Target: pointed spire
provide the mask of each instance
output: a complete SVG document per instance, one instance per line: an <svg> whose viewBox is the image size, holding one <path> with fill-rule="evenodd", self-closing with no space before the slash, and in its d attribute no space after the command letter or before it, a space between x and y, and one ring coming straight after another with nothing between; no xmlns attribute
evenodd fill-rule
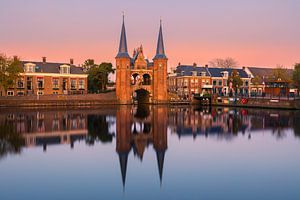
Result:
<svg viewBox="0 0 300 200"><path fill-rule="evenodd" d="M157 157L157 161L158 167L159 172L160 184L162 184L163 171L164 161L165 151L157 151L156 153Z"/></svg>
<svg viewBox="0 0 300 200"><path fill-rule="evenodd" d="M119 58L128 58L130 57L128 53L127 46L126 32L125 27L125 18L124 20L125 16L123 12L123 20L121 33L120 40L119 49L118 53L116 57Z"/></svg>
<svg viewBox="0 0 300 200"><path fill-rule="evenodd" d="M160 27L159 32L157 45L156 54L154 58L155 59L163 59L167 58L165 54L164 45L163 39L162 26L162 20L160 20Z"/></svg>
<svg viewBox="0 0 300 200"><path fill-rule="evenodd" d="M126 153L119 153L119 159L121 171L122 179L123 188L125 188L126 179L127 165L128 156L128 152L124 152Z"/></svg>

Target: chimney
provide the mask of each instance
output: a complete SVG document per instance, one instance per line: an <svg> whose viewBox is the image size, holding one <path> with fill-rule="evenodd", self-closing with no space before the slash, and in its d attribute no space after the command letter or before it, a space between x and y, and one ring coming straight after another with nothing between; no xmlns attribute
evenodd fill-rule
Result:
<svg viewBox="0 0 300 200"><path fill-rule="evenodd" d="M242 68L245 72L246 67L244 66Z"/></svg>
<svg viewBox="0 0 300 200"><path fill-rule="evenodd" d="M197 64L195 63L193 63L193 67L197 67Z"/></svg>
<svg viewBox="0 0 300 200"><path fill-rule="evenodd" d="M44 63L46 63L46 57L42 57L43 64Z"/></svg>
<svg viewBox="0 0 300 200"><path fill-rule="evenodd" d="M70 60L70 64L73 65L74 63L74 59L71 58Z"/></svg>
<svg viewBox="0 0 300 200"><path fill-rule="evenodd" d="M181 63L179 61L178 66L181 66Z"/></svg>
<svg viewBox="0 0 300 200"><path fill-rule="evenodd" d="M18 56L14 55L16 56L13 56L13 60L16 61L18 60Z"/></svg>
<svg viewBox="0 0 300 200"><path fill-rule="evenodd" d="M206 63L205 68L208 68L208 65Z"/></svg>

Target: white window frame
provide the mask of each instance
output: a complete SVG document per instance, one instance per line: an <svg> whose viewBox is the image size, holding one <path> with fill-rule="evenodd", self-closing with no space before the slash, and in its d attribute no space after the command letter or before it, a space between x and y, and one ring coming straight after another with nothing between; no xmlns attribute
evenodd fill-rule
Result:
<svg viewBox="0 0 300 200"><path fill-rule="evenodd" d="M7 90L7 96L14 96L14 91L9 90L8 92Z"/></svg>

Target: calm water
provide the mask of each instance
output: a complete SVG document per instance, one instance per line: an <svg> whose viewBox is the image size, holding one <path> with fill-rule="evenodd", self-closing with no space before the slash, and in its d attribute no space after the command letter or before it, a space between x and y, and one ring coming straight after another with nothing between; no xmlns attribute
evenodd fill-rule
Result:
<svg viewBox="0 0 300 200"><path fill-rule="evenodd" d="M0 117L0 199L156 199L295 199L300 199L300 113L291 111L219 108L205 109L185 106L179 107L153 106L149 107L135 107L122 106L95 109L53 110L34 110L30 109L8 110L1 110Z"/></svg>

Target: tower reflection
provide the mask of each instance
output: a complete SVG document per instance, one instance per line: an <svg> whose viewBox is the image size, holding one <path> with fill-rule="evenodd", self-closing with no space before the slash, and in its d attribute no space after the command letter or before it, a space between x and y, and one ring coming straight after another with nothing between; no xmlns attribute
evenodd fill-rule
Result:
<svg viewBox="0 0 300 200"><path fill-rule="evenodd" d="M162 183L164 161L165 153L168 147L167 142L167 107L159 106L139 105L138 107L134 107L122 106L118 108L116 116L116 150L119 156L120 165L123 185L125 188L128 157L131 150L133 150L134 155L138 157L141 161L143 159L143 155L146 147L152 144L156 153L157 162L160 182Z"/></svg>

